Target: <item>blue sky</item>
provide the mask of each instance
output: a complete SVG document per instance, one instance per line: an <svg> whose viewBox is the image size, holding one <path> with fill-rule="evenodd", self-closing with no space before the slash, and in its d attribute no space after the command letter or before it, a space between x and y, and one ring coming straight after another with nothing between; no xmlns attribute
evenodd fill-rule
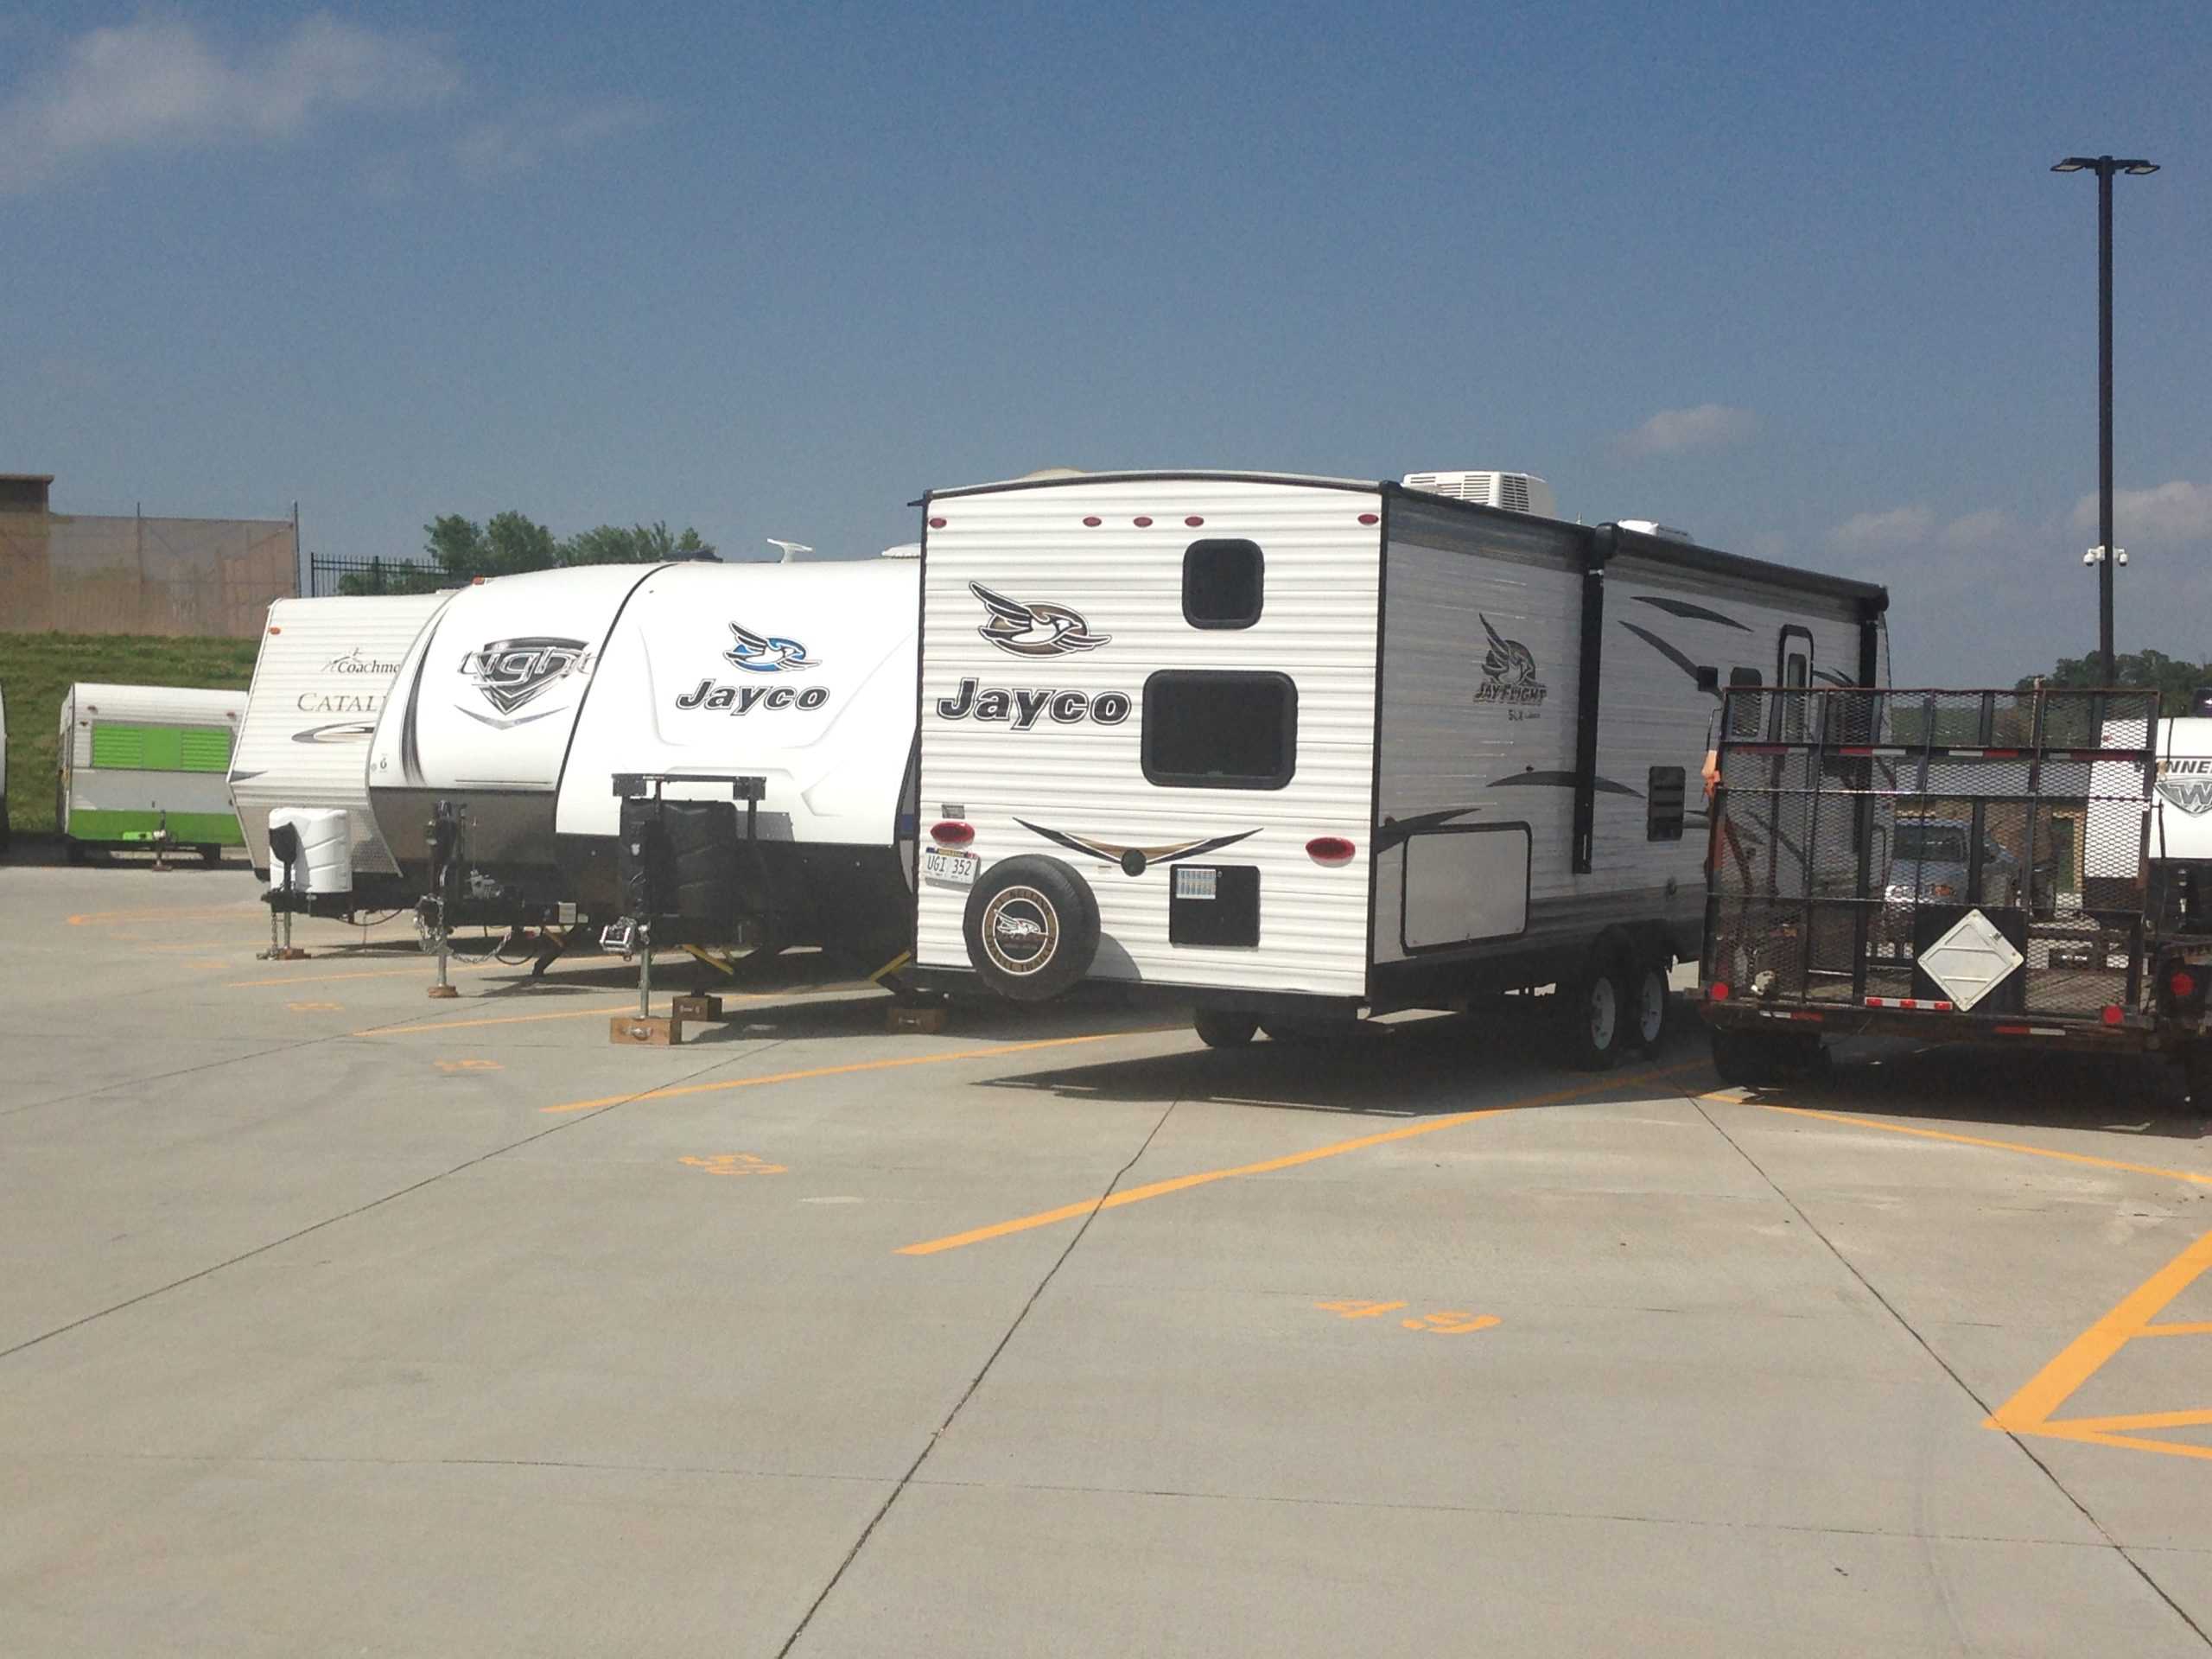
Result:
<svg viewBox="0 0 2212 1659"><path fill-rule="evenodd" d="M302 516L308 545L334 554L413 554L432 515L520 508L560 530L664 518L742 556L774 535L860 554L917 534L914 495L1053 465L1248 467L1378 477L1441 466L1506 466L1543 474L1568 516L1660 518L1719 546L1890 582L1899 681L2002 682L2094 643L2094 181L2046 170L2070 151L2148 155L2166 170L2118 185L2120 646L2212 657L2212 6L2149 0L2090 26L2082 6L1600 5L1041 7L403 5L371 9L44 4L0 15L2 470L54 471L61 510Z"/></svg>

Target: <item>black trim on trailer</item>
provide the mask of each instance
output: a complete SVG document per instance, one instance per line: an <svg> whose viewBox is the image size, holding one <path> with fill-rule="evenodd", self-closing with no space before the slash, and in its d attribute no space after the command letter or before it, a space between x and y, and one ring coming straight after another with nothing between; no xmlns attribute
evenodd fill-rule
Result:
<svg viewBox="0 0 2212 1659"><path fill-rule="evenodd" d="M922 860L926 833L921 827L924 817L942 816L924 813L921 737L931 707L924 696L928 548L929 534L928 515L925 511L917 558L915 708L917 722L914 750L916 827L913 867L910 874L911 901L906 940L907 949L917 960L908 965L910 976L918 966L919 935L919 907L923 899Z"/></svg>
<svg viewBox="0 0 2212 1659"><path fill-rule="evenodd" d="M1605 567L1617 549L1621 533L1616 525L1601 525L1590 533L1582 585L1570 872L1577 875L1592 873L1605 610Z"/></svg>
<svg viewBox="0 0 2212 1659"><path fill-rule="evenodd" d="M1652 606L1678 618L1712 621L1738 631L1751 632L1748 626L1714 610L1675 598L1640 594L1632 596L1634 601Z"/></svg>
<svg viewBox="0 0 2212 1659"><path fill-rule="evenodd" d="M1875 687L1879 670L1879 639L1882 609L1874 609L1863 613L1859 624L1859 652L1858 684L1862 687Z"/></svg>
<svg viewBox="0 0 2212 1659"><path fill-rule="evenodd" d="M594 672L587 680L576 707L575 717L570 726L554 783L556 827L558 798L568 771L570 755L592 690L598 679L596 656L594 660ZM647 581L674 566L672 562L650 566L621 597L600 641L598 656L603 656L611 643L628 604Z"/></svg>
<svg viewBox="0 0 2212 1659"><path fill-rule="evenodd" d="M1391 500L1388 491L1379 493L1376 553L1376 618L1370 766L1370 855L1366 862L1367 894L1363 981L1363 994L1371 1000L1375 988L1376 951L1379 884L1379 859L1391 842L1385 841L1381 804L1381 765L1382 752L1383 689L1388 635L1386 628L1391 524Z"/></svg>

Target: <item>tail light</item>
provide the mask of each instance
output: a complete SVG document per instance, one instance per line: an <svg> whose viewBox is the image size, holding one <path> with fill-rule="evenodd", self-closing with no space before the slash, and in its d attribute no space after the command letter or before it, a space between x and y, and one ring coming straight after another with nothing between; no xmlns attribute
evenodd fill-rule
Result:
<svg viewBox="0 0 2212 1659"><path fill-rule="evenodd" d="M1715 982L1707 988L1707 995L1710 1001L1716 1002L1726 1002L1732 995L1732 987L1726 982Z"/></svg>
<svg viewBox="0 0 2212 1659"><path fill-rule="evenodd" d="M2107 1027L2117 1027L2124 1022L2125 1010L2120 1005L2107 1005L2101 1011L2102 1023Z"/></svg>
<svg viewBox="0 0 2212 1659"><path fill-rule="evenodd" d="M950 849L965 848L972 842L975 834L973 826L965 821L944 820L932 824L930 834L932 841L937 846Z"/></svg>
<svg viewBox="0 0 2212 1659"><path fill-rule="evenodd" d="M2196 981L2186 969L2177 969L2168 980L2168 990L2176 1001L2187 1001L2196 995L2198 988Z"/></svg>
<svg viewBox="0 0 2212 1659"><path fill-rule="evenodd" d="M1307 841L1306 850L1316 862L1327 867L1338 867L1350 862L1355 855L1356 847L1351 840L1340 836L1323 836Z"/></svg>

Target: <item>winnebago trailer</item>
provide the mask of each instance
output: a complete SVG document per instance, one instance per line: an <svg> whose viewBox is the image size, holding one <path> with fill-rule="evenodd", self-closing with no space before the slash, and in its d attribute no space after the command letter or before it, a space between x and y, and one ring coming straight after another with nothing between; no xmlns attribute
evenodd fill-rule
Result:
<svg viewBox="0 0 2212 1659"><path fill-rule="evenodd" d="M230 790L256 875L270 880L270 816L294 809L342 812L347 878L342 889L296 894L297 908L333 918L409 906L415 900L374 822L366 776L369 744L379 714L411 645L447 594L283 598L270 605L229 777Z"/></svg>
<svg viewBox="0 0 2212 1659"><path fill-rule="evenodd" d="M1885 590L1609 525L1592 528L1380 482L1224 474L1083 475L933 493L925 499L919 805L927 834L917 900L917 982L1039 1001L1087 978L1146 986L1197 1006L1201 1036L1217 1045L1323 1020L1558 983L1580 1059L1595 1066L1661 1034L1669 963L1697 955L1704 921L1701 772L1723 684L1874 683L1883 671Z"/></svg>
<svg viewBox="0 0 2212 1659"><path fill-rule="evenodd" d="M73 860L92 847L194 848L211 864L219 861L223 849L244 844L226 777L246 701L244 692L82 683L72 686L60 703L57 753L56 822Z"/></svg>
<svg viewBox="0 0 2212 1659"><path fill-rule="evenodd" d="M563 888L600 918L624 912L616 893L624 798L616 792L617 778L654 779L652 792L666 802L730 800L732 775L756 779L749 839L720 849L721 913L741 919L747 943L806 943L849 949L874 968L905 949L910 933L913 849L912 770L918 563L896 554L879 559L760 564L679 563L656 569L631 594L590 671L560 778L554 827ZM740 943L728 932L706 943Z"/></svg>
<svg viewBox="0 0 2212 1659"><path fill-rule="evenodd" d="M2198 1110L2212 1109L2212 1036L2206 997L2212 982L2212 718L2160 719L2158 693L2141 690L1863 690L1730 691L1719 752L1703 987L1716 1066L1726 1082L1756 1087L1789 1081L1818 1063L1828 1036L1868 1034L2168 1055L2184 1066Z"/></svg>

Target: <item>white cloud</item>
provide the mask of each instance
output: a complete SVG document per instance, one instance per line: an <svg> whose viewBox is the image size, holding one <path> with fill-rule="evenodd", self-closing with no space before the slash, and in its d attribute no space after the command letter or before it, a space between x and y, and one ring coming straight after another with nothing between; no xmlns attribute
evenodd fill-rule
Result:
<svg viewBox="0 0 2212 1659"><path fill-rule="evenodd" d="M2018 542L2019 533L2010 515L1993 507L1967 514L1945 525L1936 538L1943 548L1955 551L1980 551Z"/></svg>
<svg viewBox="0 0 2212 1659"><path fill-rule="evenodd" d="M25 79L0 106L0 192L32 190L71 162L134 150L190 149L217 143L275 140L294 137L319 118L340 108L399 108L442 97L460 86L460 73L447 55L434 47L316 13L274 41L226 53L188 22L155 19L91 30L69 42L57 63Z"/></svg>
<svg viewBox="0 0 2212 1659"><path fill-rule="evenodd" d="M1758 419L1751 410L1707 403L1693 407L1660 410L1619 439L1619 446L1626 454L1637 456L1662 455L1725 447L1747 440L1757 429Z"/></svg>
<svg viewBox="0 0 2212 1659"><path fill-rule="evenodd" d="M527 171L556 155L577 153L651 123L657 114L652 105L634 100L616 100L551 112L524 112L472 125L454 143L455 160L464 175L481 181Z"/></svg>
<svg viewBox="0 0 2212 1659"><path fill-rule="evenodd" d="M2131 535L2162 543L2183 543L2212 538L2212 486L2177 480L2151 489L2114 492L2115 538L2125 548ZM2098 498L2092 493L2079 499L2071 519L2075 531L2094 536L2099 525Z"/></svg>
<svg viewBox="0 0 2212 1659"><path fill-rule="evenodd" d="M1936 516L1925 505L1910 505L1878 512L1866 512L1853 516L1830 533L1829 540L1832 546L1847 552L1877 553L1902 546L1924 545L1936 529Z"/></svg>

